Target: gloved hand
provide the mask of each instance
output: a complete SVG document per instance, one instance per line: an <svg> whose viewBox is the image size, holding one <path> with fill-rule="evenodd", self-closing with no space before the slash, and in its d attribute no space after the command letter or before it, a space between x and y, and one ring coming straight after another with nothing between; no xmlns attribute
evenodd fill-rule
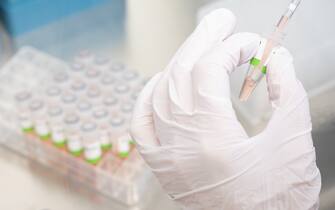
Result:
<svg viewBox="0 0 335 210"><path fill-rule="evenodd" d="M306 210L318 209L318 198L320 190L320 174L315 161L315 153L311 136L311 122L308 101L304 88L296 78L290 53L284 48L277 49L269 62L267 79L270 98L274 111L272 118L263 132L256 136L249 138L237 119L230 100L229 76L237 66L249 61L256 53L260 40L258 35L247 33L232 34L236 22L233 14L225 9L219 9L205 17L194 32L181 47L165 70L157 74L150 80L141 93L136 104L131 126L131 133L136 142L138 150L159 180L166 192L185 209L198 209L211 210L215 209L234 210Z"/></svg>

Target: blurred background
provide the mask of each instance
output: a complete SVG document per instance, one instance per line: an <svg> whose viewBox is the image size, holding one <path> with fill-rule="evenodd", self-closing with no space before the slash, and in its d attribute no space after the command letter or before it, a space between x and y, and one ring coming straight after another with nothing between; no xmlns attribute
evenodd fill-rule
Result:
<svg viewBox="0 0 335 210"><path fill-rule="evenodd" d="M236 31L256 32L266 37L272 30L290 1L262 0L223 0L219 1L201 0L158 0L154 1L144 0L34 0L1 0L0 5L0 66L4 65L24 46L30 46L69 63L73 62L73 57L84 50L88 50L95 54L109 57L114 61L120 61L135 69L143 76L150 77L165 67L177 49L194 29L201 18L214 9L223 7L231 9L236 15L238 20ZM290 23L283 45L289 49L293 55L298 77L307 89L310 99L313 128L313 136L317 154L317 162L322 174L323 186L321 194L321 210L335 210L335 152L331 149L335 148L335 58L335 31L333 26L335 2L330 0L304 0ZM0 205L0 209L45 210L59 209L66 210L79 209L83 210L110 209L178 209L156 185L154 195L141 205L125 206L109 198L91 196L96 194L89 189L79 192L62 176L51 172L46 168L4 147L0 147ZM242 66L231 76L232 97L238 116L250 135L258 133L265 125L271 114L264 81L256 90L251 100L246 103L241 103L237 99L247 66ZM146 185L151 185L152 181L147 181Z"/></svg>

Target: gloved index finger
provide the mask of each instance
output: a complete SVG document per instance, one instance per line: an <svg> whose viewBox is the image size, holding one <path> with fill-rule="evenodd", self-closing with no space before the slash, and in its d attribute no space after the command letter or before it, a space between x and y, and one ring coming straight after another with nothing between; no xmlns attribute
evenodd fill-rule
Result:
<svg viewBox="0 0 335 210"><path fill-rule="evenodd" d="M229 74L233 72L236 68L238 66L249 61L254 56L258 49L260 41L259 35L251 33L239 33L233 35L226 40L218 44L201 58L194 67L192 74L192 81L194 85L193 90L193 95L198 102L199 102L205 98L203 96L218 98L224 98L230 100L230 93Z"/></svg>
<svg viewBox="0 0 335 210"><path fill-rule="evenodd" d="M185 69L191 70L191 69L196 62L202 55L205 51L209 49L213 44L220 40L224 40L233 33L236 23L236 19L233 13L227 9L221 8L223 9L218 9L205 16L195 30L184 43L179 49L175 55L171 63L177 62L178 66L182 66L184 70Z"/></svg>

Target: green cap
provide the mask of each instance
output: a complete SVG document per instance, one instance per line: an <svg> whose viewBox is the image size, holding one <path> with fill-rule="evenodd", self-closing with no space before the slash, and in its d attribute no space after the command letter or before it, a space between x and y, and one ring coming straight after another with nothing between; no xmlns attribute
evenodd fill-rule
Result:
<svg viewBox="0 0 335 210"><path fill-rule="evenodd" d="M42 135L39 136L41 140L43 140L44 141L49 139L51 135L50 134L49 132L48 134Z"/></svg>

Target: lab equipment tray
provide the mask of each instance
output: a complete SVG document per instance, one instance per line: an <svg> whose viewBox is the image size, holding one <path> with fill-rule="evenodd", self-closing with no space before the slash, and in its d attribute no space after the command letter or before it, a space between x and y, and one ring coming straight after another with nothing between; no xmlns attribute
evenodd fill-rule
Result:
<svg viewBox="0 0 335 210"><path fill-rule="evenodd" d="M74 155L70 153L66 145L57 146L50 135L45 139L41 139L36 132L29 130L24 131L20 128L19 115L21 114L15 101L15 94L22 90L31 92L38 97L42 97L46 87L53 84L52 79L57 74L70 71L70 65L58 59L30 47L23 47L0 71L0 129L2 136L0 140L0 144L17 152L47 167L56 171L61 175L82 184L99 193L127 205L139 205L146 201L148 194L154 190L151 173L139 155L130 139L127 152L120 155L118 150L119 138L129 138L127 126L117 132L110 132L109 139L112 144L112 148L103 151L99 161L93 163L85 160L84 153ZM145 82L145 79L141 77L136 73L131 73L121 63L113 64L106 58L79 59L80 55L87 54L87 50L74 59L78 63L82 62L91 67L90 69L100 69L97 67L92 67L92 63L99 61L96 63L109 62L102 71L109 71L111 68L121 70L125 73L113 73L122 75L126 78L130 79L133 74L138 76L135 86L131 81L122 80L122 85L129 85L129 94L126 96L113 93L120 102L119 108L113 110L117 115L124 110L125 105L121 102L135 100L136 95ZM69 74L70 80L75 76ZM67 91L68 87L66 85L63 90ZM49 103L49 99L45 101ZM130 120L128 116L126 120Z"/></svg>

